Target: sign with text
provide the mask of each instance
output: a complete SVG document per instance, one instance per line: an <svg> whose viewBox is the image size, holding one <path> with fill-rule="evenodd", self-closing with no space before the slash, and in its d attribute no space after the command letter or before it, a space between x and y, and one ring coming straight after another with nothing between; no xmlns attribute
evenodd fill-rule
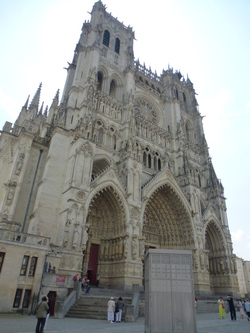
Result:
<svg viewBox="0 0 250 333"><path fill-rule="evenodd" d="M56 278L56 282L59 283L65 283L66 279L66 277L65 276L61 276L57 275Z"/></svg>

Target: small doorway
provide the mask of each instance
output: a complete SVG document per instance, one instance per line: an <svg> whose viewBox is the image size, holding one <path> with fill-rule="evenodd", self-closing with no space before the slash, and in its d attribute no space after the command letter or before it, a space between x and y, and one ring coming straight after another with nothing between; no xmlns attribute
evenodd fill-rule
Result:
<svg viewBox="0 0 250 333"><path fill-rule="evenodd" d="M91 244L89 259L88 266L87 275L88 273L88 278L90 281L90 285L95 285L96 281L97 271L98 263L98 259L99 245L97 244Z"/></svg>
<svg viewBox="0 0 250 333"><path fill-rule="evenodd" d="M55 291L49 291L48 295L47 295L49 300L50 308L50 316L54 316L54 310L55 306L56 298L57 295Z"/></svg>

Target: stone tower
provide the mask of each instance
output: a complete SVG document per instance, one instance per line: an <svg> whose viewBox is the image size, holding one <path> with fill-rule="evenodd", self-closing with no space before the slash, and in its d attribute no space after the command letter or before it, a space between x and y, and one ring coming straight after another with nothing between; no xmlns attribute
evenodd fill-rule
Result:
<svg viewBox="0 0 250 333"><path fill-rule="evenodd" d="M133 29L124 25L107 12L103 2L99 1L94 4L89 22L85 22L71 62L67 69L67 76L61 101L57 92L50 108L39 107L41 84L30 104L28 99L14 125L6 123L1 133L0 152L1 183L0 198L1 228L11 228L18 225L20 233L49 238L47 260L57 267L59 275L70 276L75 273L88 273L91 283L95 282L96 274L100 274L100 284L131 290L133 284L143 285L144 254L148 248L192 250L196 294L238 292L235 256L232 251L232 242L227 220L224 189L214 170L209 154L193 85L189 78L184 78L181 73L169 68L159 76L134 59L133 47L134 33Z"/></svg>

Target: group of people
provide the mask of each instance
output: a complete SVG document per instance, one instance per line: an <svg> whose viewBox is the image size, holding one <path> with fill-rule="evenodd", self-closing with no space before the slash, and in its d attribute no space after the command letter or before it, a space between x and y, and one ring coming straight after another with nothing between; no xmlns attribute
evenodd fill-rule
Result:
<svg viewBox="0 0 250 333"><path fill-rule="evenodd" d="M89 294L90 292L90 281L88 277L88 275L87 275L84 277L80 276L79 278L79 274L77 274L73 277L73 281L76 282L80 282L81 284L81 289L84 293Z"/></svg>
<svg viewBox="0 0 250 333"><path fill-rule="evenodd" d="M45 269L46 274L47 273L51 273L55 274L56 273L56 269L54 265L52 268L51 263L47 262L46 262Z"/></svg>
<svg viewBox="0 0 250 333"><path fill-rule="evenodd" d="M219 315L221 319L224 319L226 315L226 312L229 313L230 311L231 320L236 320L236 313L235 304L233 299L231 295L228 295L227 298L227 311L226 311L224 301L223 300L221 296L218 301L219 307ZM247 299L242 301L241 299L237 299L236 308L240 309L239 310L240 316L243 321L244 317L244 312L246 312L247 319L249 322L250 318L250 304L249 299Z"/></svg>
<svg viewBox="0 0 250 333"><path fill-rule="evenodd" d="M122 317L122 313L124 306L124 304L121 296L119 299L111 297L107 304L108 318L108 323L110 324L116 322L121 322Z"/></svg>
<svg viewBox="0 0 250 333"><path fill-rule="evenodd" d="M43 296L41 301L37 304L36 311L37 322L36 329L36 333L44 333L46 329L47 324L50 314L50 302L48 297L47 296Z"/></svg>

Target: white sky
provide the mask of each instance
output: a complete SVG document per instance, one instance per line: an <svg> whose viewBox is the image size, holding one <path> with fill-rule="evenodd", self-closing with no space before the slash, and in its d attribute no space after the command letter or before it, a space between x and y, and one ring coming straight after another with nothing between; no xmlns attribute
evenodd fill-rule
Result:
<svg viewBox="0 0 250 333"><path fill-rule="evenodd" d="M175 70L180 70L184 77L188 74L196 90L200 113L204 116L203 123L207 140L215 170L225 189L229 225L233 241L234 253L246 260L250 260L249 201L250 178L249 174L250 150L249 130L250 118L250 64L250 0L155 0L151 2L139 0L102 0L110 13L126 25L132 26L135 33L134 49L135 59L139 58L141 63L145 62L146 66L159 74L170 65ZM57 90L60 89L60 98L64 86L67 63L72 61L74 48L79 39L83 22L90 19L90 14L94 1L88 0L0 0L0 122L0 130L6 121L14 122L29 94L32 99L41 81L43 83L41 101L50 106Z"/></svg>

